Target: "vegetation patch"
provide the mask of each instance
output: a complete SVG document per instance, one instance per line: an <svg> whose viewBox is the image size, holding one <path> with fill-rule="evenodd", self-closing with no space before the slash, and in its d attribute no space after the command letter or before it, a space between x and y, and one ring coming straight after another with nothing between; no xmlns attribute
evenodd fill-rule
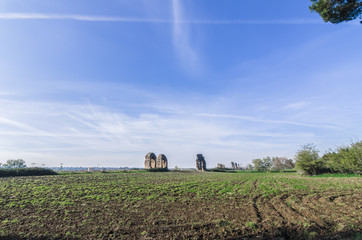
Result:
<svg viewBox="0 0 362 240"><path fill-rule="evenodd" d="M50 169L38 168L20 168L16 169L0 169L0 177L7 177L26 176L35 176L52 175L56 175L58 174L54 171Z"/></svg>
<svg viewBox="0 0 362 240"><path fill-rule="evenodd" d="M147 172L166 172L170 171L166 168L149 168L151 169L146 169Z"/></svg>
<svg viewBox="0 0 362 240"><path fill-rule="evenodd" d="M0 239L282 239L337 239L352 238L362 231L360 222L362 198L362 178L318 178L302 177L295 173L247 173L239 172L230 174L219 172L145 172L43 176L0 179Z"/></svg>

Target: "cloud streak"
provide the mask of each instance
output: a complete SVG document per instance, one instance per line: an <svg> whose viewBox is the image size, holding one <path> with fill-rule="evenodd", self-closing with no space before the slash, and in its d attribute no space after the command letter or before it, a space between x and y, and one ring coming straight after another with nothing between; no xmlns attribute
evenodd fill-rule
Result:
<svg viewBox="0 0 362 240"><path fill-rule="evenodd" d="M0 159L8 159L12 157L23 158L27 161L37 161L46 162L48 166L57 166L61 161L67 165L87 166L97 164L104 166L134 166L141 167L145 153L152 151L159 153L165 153L171 159L173 164L183 167L192 167L195 153L205 153L211 165L215 165L221 158L233 159L237 156L244 156L246 161L258 156L264 151L269 152L285 148L291 142L282 139L310 137L310 134L294 132L289 135L263 129L256 130L235 128L234 126L226 124L224 120L216 122L206 121L201 118L195 118L193 114L187 113L165 114L161 111L148 114L147 107L138 115L130 115L125 113L120 109L109 109L102 105L82 104L69 104L53 102L27 102L17 100L0 105L3 113L7 113L7 117L0 117L0 144L3 150L0 154ZM282 140L271 142L257 138L262 136ZM21 122L22 118L27 120L26 126ZM57 110L56 115L51 111L55 106ZM184 159L189 159L186 163Z"/></svg>
<svg viewBox="0 0 362 240"><path fill-rule="evenodd" d="M291 121L277 120L271 120L261 119L253 117L247 116L238 115L222 114L213 114L201 113L199 114L195 114L195 116L207 117L218 118L228 118L235 119L244 120L252 122L263 123L275 124L288 125L293 125L306 127L315 128L339 129L342 130L339 127L325 124L318 125Z"/></svg>
<svg viewBox="0 0 362 240"><path fill-rule="evenodd" d="M180 0L172 0L173 24L173 41L175 50L177 54L181 60L182 64L186 69L192 73L198 73L202 67L201 66L200 58L194 47L191 45L190 38L190 23L184 20L184 15L183 6Z"/></svg>
<svg viewBox="0 0 362 240"><path fill-rule="evenodd" d="M173 19L151 18L123 17L111 16L82 15L76 14L54 14L32 13L0 13L0 20L73 20L78 21L101 22L110 22L133 23L153 23L176 24L189 24L212 25L253 25L276 24L294 25L303 24L325 24L324 22L318 19L285 19L245 20L222 20L200 19L183 19L183 12L181 3L177 0L173 0L172 4L173 14ZM175 31L180 31L180 29L175 26ZM350 23L353 24L359 24L357 23Z"/></svg>

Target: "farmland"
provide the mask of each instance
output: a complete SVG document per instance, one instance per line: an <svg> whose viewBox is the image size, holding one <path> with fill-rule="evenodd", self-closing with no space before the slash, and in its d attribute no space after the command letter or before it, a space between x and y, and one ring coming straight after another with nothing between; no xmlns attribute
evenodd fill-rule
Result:
<svg viewBox="0 0 362 240"><path fill-rule="evenodd" d="M167 173L108 173L28 177L4 178L0 179L0 239L175 239L265 238L294 239L312 239L325 238L338 239L347 238L356 239L361 237L362 225L362 178L357 177L345 178L321 178L301 177L294 173L268 173L165 172Z"/></svg>

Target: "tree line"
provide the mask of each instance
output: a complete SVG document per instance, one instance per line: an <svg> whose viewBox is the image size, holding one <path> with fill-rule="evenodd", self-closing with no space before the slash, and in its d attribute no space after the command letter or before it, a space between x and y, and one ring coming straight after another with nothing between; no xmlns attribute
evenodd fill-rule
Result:
<svg viewBox="0 0 362 240"><path fill-rule="evenodd" d="M336 150L329 149L326 153L321 156L319 155L319 151L314 144L303 145L296 155L296 168L301 171L306 175L315 175L323 173L340 173L344 174L351 173L362 175L362 141L358 141L360 142L352 143L347 146L341 146L336 148Z"/></svg>
<svg viewBox="0 0 362 240"><path fill-rule="evenodd" d="M0 167L10 169L16 169L25 168L27 167L24 160L22 159L8 159L6 163L2 164L3 163L0 163Z"/></svg>
<svg viewBox="0 0 362 240"><path fill-rule="evenodd" d="M253 159L252 162L253 166L249 164L247 168L248 170L263 171L269 171L273 170L282 171L288 169L292 169L296 166L292 159L289 159L285 157L268 157L270 156L260 159Z"/></svg>

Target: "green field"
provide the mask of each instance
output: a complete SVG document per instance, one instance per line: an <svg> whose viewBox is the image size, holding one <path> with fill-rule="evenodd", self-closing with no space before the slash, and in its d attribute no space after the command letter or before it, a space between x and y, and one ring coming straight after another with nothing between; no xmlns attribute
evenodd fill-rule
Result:
<svg viewBox="0 0 362 240"><path fill-rule="evenodd" d="M361 238L362 222L362 178L358 177L340 178L335 177L321 178L301 177L294 173L268 173L164 172L166 173L114 173L0 178L0 239L217 239L263 238L296 239L343 239L347 238L356 239Z"/></svg>

